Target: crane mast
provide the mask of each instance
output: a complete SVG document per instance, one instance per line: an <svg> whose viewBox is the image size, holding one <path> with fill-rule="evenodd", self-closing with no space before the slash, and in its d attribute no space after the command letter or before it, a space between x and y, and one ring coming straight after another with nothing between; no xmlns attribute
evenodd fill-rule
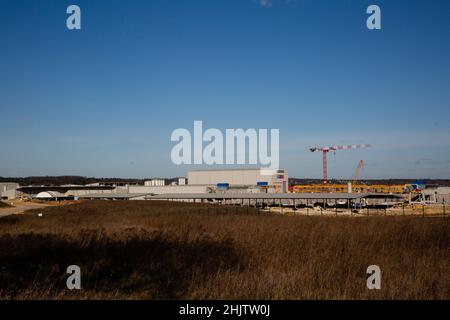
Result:
<svg viewBox="0 0 450 320"><path fill-rule="evenodd" d="M362 160L360 160L354 174L352 178L352 183L355 184L359 178L361 174L362 170L364 166L364 161Z"/></svg>

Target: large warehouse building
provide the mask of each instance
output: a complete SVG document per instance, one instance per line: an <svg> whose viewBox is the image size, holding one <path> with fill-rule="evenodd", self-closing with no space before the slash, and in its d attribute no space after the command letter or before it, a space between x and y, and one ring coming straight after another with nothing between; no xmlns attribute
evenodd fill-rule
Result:
<svg viewBox="0 0 450 320"><path fill-rule="evenodd" d="M188 185L214 185L227 184L231 187L236 186L267 186L267 188L272 189L276 192L287 192L288 188L288 174L286 170L280 169L218 169L216 170L196 170L188 172Z"/></svg>

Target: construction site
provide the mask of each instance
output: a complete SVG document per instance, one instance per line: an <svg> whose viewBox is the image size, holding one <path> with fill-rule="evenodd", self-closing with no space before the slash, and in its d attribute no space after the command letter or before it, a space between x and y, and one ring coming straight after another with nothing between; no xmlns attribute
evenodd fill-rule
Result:
<svg viewBox="0 0 450 320"><path fill-rule="evenodd" d="M361 179L364 168L364 160L359 161L351 179L338 182L330 180L328 175L327 156L338 151L367 148L372 146L364 143L363 145L352 145L309 148L309 152L318 152L322 154L323 181L314 183L299 183L294 179L289 180L288 171L284 169L230 169L196 170L189 171L186 176L173 179L155 178L142 181L119 181L97 182L81 185L72 184L52 185L20 185L16 182L0 182L0 196L4 201L27 202L110 200L158 200L253 207L276 214L348 216L369 215L415 215L428 216L445 215L449 212L450 196L450 186L428 183L423 179L404 184L394 184L368 183Z"/></svg>

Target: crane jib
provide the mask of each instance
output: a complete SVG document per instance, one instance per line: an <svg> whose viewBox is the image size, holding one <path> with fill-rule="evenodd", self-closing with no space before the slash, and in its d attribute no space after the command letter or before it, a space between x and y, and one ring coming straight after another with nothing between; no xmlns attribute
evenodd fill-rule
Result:
<svg viewBox="0 0 450 320"><path fill-rule="evenodd" d="M327 153L331 151L334 153L338 150L345 150L361 148L367 148L372 146L369 144L358 144L356 145L332 146L324 147L312 147L308 149L312 152L321 151L322 151L323 155L322 159L323 161L323 179L324 183L327 183L328 179L327 162Z"/></svg>

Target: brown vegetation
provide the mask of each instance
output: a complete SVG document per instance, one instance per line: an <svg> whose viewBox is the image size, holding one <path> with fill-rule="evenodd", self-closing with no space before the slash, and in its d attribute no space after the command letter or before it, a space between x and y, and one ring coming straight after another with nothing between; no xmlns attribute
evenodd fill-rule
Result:
<svg viewBox="0 0 450 320"><path fill-rule="evenodd" d="M450 299L450 232L448 218L390 217L298 217L262 214L250 208L226 207L150 201L94 201L59 207L50 207L0 219L0 299L57 298L114 298L137 299L173 298L242 299ZM66 267L73 264L80 265L82 273L82 291L66 289ZM380 265L382 272L382 290L368 290L366 286L366 267L373 264Z"/></svg>
<svg viewBox="0 0 450 320"><path fill-rule="evenodd" d="M9 204L2 201L0 201L0 208L8 208L12 206L10 205Z"/></svg>

